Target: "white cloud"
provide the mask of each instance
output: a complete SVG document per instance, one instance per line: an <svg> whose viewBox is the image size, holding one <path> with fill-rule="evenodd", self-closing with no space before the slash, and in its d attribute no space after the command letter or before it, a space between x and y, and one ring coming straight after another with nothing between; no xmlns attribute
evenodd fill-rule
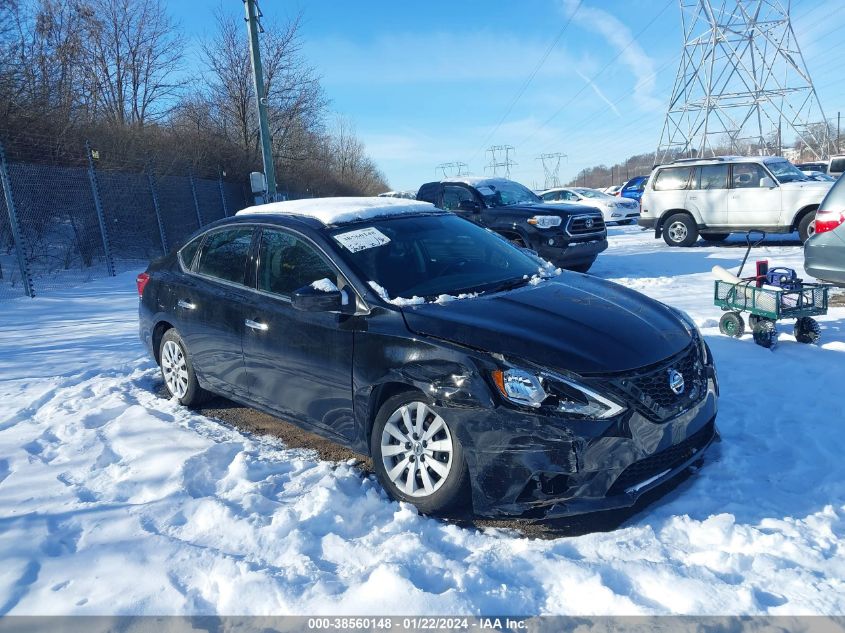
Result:
<svg viewBox="0 0 845 633"><path fill-rule="evenodd" d="M633 92L633 98L642 109L662 109L665 104L654 96L656 81L655 62L635 40L629 28L609 11L587 6L584 0L579 4L578 0L563 0L563 7L566 14L573 17L574 21L589 30L598 33L612 48L621 53L618 62L628 68L636 80Z"/></svg>
<svg viewBox="0 0 845 633"><path fill-rule="evenodd" d="M577 74L588 84L599 98L610 107L617 117L621 116L615 104L607 98L604 94L595 83L588 77L576 69Z"/></svg>

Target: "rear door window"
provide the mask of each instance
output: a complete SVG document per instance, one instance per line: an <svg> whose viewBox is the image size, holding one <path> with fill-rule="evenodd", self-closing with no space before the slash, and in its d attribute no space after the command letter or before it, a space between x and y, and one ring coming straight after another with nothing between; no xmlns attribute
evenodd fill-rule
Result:
<svg viewBox="0 0 845 633"><path fill-rule="evenodd" d="M655 191L681 190L686 189L690 178L691 167L672 167L660 170L656 176L653 187Z"/></svg>
<svg viewBox="0 0 845 633"><path fill-rule="evenodd" d="M467 189L463 187L450 185L446 185L444 188L442 208L448 210L459 210L460 204L463 201L475 202L474 198L471 192Z"/></svg>
<svg viewBox="0 0 845 633"><path fill-rule="evenodd" d="M196 272L204 275L231 282L243 284L247 261L251 247L253 232L252 227L245 227L215 231L207 236L199 257Z"/></svg>
<svg viewBox="0 0 845 633"><path fill-rule="evenodd" d="M696 189L701 190L726 189L728 181L729 167L727 164L717 164L713 165L704 165L697 168L696 172Z"/></svg>

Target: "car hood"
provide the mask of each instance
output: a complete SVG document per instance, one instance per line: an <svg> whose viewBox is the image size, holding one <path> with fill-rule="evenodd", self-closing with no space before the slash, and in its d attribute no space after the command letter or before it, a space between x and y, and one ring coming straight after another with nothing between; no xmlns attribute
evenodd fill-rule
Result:
<svg viewBox="0 0 845 633"><path fill-rule="evenodd" d="M789 190L806 190L823 192L831 188L836 183L828 181L797 181L793 182L781 183L780 186Z"/></svg>
<svg viewBox="0 0 845 633"><path fill-rule="evenodd" d="M402 311L408 327L412 332L447 340L485 351L521 359L552 369L561 369L583 374L619 372L642 367L661 361L685 349L692 339L681 319L665 305L617 284L575 273L565 272L551 280L505 292L439 304L424 304L404 307Z"/></svg>

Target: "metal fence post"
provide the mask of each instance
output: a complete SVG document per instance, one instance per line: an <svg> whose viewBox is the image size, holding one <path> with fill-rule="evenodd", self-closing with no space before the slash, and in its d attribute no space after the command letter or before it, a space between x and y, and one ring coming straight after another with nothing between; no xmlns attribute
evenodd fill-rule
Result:
<svg viewBox="0 0 845 633"><path fill-rule="evenodd" d="M218 167L218 174L219 176L218 180L221 198L224 215L224 217L228 217L229 215L226 200L224 187L223 180L223 174L222 167Z"/></svg>
<svg viewBox="0 0 845 633"><path fill-rule="evenodd" d="M0 142L0 178L4 195L17 257L25 292L27 296L34 297L35 293L25 253L22 234L13 197L10 177L8 171L6 162L4 148Z"/></svg>
<svg viewBox="0 0 845 633"><path fill-rule="evenodd" d="M98 218L108 274L115 277L115 268L106 223L99 192L99 186L97 176L94 167L92 152L89 141L86 138L85 145L86 153L88 164L88 171L94 203Z"/></svg>
<svg viewBox="0 0 845 633"><path fill-rule="evenodd" d="M193 169L189 168L189 178L191 190L198 222L198 228L202 228L204 224L199 205L197 195Z"/></svg>
<svg viewBox="0 0 845 633"><path fill-rule="evenodd" d="M163 250L163 254L167 254L169 250L168 248L166 235L160 209L154 175L152 167L149 160L146 165L146 172L153 202L154 209L158 223L161 241Z"/></svg>

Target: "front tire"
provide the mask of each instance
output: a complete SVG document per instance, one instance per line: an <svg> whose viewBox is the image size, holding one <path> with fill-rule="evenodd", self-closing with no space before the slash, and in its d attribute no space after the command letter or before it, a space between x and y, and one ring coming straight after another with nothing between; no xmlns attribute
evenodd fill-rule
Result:
<svg viewBox="0 0 845 633"><path fill-rule="evenodd" d="M668 218L665 222L662 230L664 241L671 247L688 247L695 243L698 238L698 229L692 217L684 213L676 213Z"/></svg>
<svg viewBox="0 0 845 633"><path fill-rule="evenodd" d="M199 385L184 341L175 329L171 328L165 332L161 340L159 354L159 362L162 376L167 390L171 397L175 398L184 406L190 407L199 404L207 398L207 393Z"/></svg>
<svg viewBox="0 0 845 633"><path fill-rule="evenodd" d="M380 409L373 426L370 448L375 472L381 484L393 499L411 503L424 513L442 513L467 498L468 473L462 447L450 422L431 409L431 402L420 392L407 392L389 398Z"/></svg>
<svg viewBox="0 0 845 633"><path fill-rule="evenodd" d="M721 318L719 324L719 330L724 335L736 338L741 338L745 331L745 323L740 313L731 311L732 312L726 312Z"/></svg>

